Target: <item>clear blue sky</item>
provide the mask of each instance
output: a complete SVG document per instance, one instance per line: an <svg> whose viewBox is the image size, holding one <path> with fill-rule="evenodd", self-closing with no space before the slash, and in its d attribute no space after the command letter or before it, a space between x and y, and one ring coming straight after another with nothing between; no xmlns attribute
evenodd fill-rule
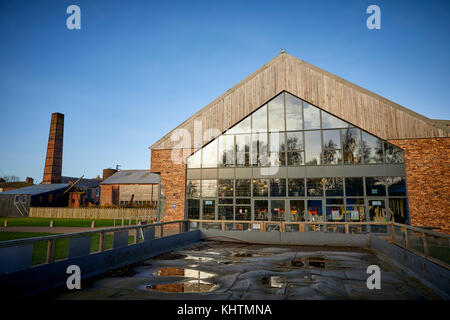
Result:
<svg viewBox="0 0 450 320"><path fill-rule="evenodd" d="M283 48L290 54L346 79L430 118L450 119L450 1L375 1L355 0L337 1L136 1L88 0L26 1L0 0L0 174L35 177L39 183L42 179L51 112L65 113L63 175L94 177L105 168L121 164L123 169L149 169L150 157L149 146L184 120L270 60ZM381 7L381 30L367 30L365 10L372 3ZM72 3L81 7L81 30L66 29L66 9Z"/></svg>

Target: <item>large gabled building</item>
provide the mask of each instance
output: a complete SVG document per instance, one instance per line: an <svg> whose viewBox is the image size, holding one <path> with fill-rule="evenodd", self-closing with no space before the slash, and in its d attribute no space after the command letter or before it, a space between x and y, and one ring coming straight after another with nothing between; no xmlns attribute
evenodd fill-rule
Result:
<svg viewBox="0 0 450 320"><path fill-rule="evenodd" d="M163 220L172 220L185 218L251 220L322 221L393 221L437 228L450 233L449 213L450 203L450 145L448 121L429 119L367 90L283 52L261 68L199 111L151 146L151 171L160 173L162 198L161 207Z"/></svg>

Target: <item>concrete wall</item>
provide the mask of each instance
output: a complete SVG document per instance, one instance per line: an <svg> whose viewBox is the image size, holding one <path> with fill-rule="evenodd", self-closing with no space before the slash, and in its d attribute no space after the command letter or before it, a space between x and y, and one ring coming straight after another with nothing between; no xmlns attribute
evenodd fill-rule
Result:
<svg viewBox="0 0 450 320"><path fill-rule="evenodd" d="M417 139L389 140L389 142L403 149L404 151L409 204L410 221L412 225L435 227L440 227L442 232L450 234L450 217L449 213L450 203L450 138L434 138L432 139Z"/></svg>
<svg viewBox="0 0 450 320"><path fill-rule="evenodd" d="M0 275L0 297L8 299L24 297L58 287L65 287L68 275L66 272L68 266L72 265L76 265L80 267L81 271L82 280L115 269L139 262L165 252L188 245L192 244L200 239L200 232L196 230L158 239L150 240L127 246L92 254L64 260L19 271Z"/></svg>
<svg viewBox="0 0 450 320"><path fill-rule="evenodd" d="M403 266L413 273L413 275L419 278L445 298L450 300L450 272L449 270L434 263L424 258L389 242L375 236L371 235L370 244L371 242L370 248L376 253L380 253Z"/></svg>

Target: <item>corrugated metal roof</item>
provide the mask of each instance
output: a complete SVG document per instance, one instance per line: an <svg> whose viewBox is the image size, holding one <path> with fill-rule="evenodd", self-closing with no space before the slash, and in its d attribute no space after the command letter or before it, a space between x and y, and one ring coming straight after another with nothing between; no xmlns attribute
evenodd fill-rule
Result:
<svg viewBox="0 0 450 320"><path fill-rule="evenodd" d="M98 180L94 178L95 179L82 179L78 182L76 186L82 188L95 188L99 186L101 182L101 180ZM62 176L61 179L61 183L67 183L71 182L73 183L79 179L79 178L74 177Z"/></svg>
<svg viewBox="0 0 450 320"><path fill-rule="evenodd" d="M27 187L1 192L0 195L11 195L20 194L35 195L48 192L55 191L61 189L65 189L69 187L69 184L38 184L40 185L35 185Z"/></svg>
<svg viewBox="0 0 450 320"><path fill-rule="evenodd" d="M160 180L160 174L152 173L148 170L120 170L104 181L100 184L158 184Z"/></svg>

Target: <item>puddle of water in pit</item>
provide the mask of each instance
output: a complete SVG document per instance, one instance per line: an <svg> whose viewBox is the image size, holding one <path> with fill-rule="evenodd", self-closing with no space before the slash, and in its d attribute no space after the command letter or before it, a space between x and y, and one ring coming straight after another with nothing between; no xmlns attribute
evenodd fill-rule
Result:
<svg viewBox="0 0 450 320"><path fill-rule="evenodd" d="M146 290L153 291L161 292L178 293L197 293L210 292L217 289L218 285L208 282L200 280L191 280L184 282L179 283L159 284L154 284L146 286Z"/></svg>
<svg viewBox="0 0 450 320"><path fill-rule="evenodd" d="M216 276L216 274L193 269L174 267L164 267L153 273L153 275L162 277L173 276L179 276L200 279L207 279Z"/></svg>

